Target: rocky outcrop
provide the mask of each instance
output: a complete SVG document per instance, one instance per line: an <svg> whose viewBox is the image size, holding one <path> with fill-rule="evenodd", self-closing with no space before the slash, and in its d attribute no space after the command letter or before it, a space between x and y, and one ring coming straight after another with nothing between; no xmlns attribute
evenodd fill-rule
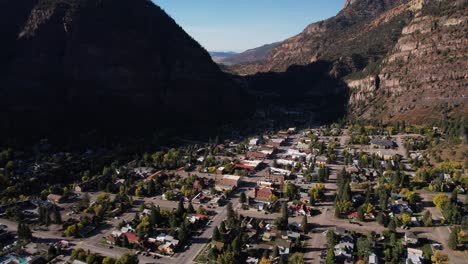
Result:
<svg viewBox="0 0 468 264"><path fill-rule="evenodd" d="M347 82L351 89L350 107L349 111L356 116L392 121L397 120L408 120L414 122L430 122L438 120L454 118L467 115L468 73L468 41L466 34L468 28L467 1L426 1L410 23L402 30L402 34L394 48L385 58L382 63L379 75L379 91L374 90L375 84L367 81L369 78Z"/></svg>
<svg viewBox="0 0 468 264"><path fill-rule="evenodd" d="M0 44L0 79L2 83L0 93L3 102L0 108L2 130L29 131L34 128L36 134L46 133L61 127L86 128L105 127L113 130L142 131L149 127L162 128L176 124L187 126L196 123L214 124L242 116L249 111L249 106L238 84L220 71L207 52L175 23L164 11L148 0L5 0L0 3L0 30L5 33Z"/></svg>
<svg viewBox="0 0 468 264"><path fill-rule="evenodd" d="M345 8L332 18L308 25L301 33L282 42L271 53L265 61L243 67L234 67L234 71L243 74L252 74L256 72L266 72L270 71L283 72L293 65L306 65L319 60L333 61L345 57L360 57L353 66L361 69L368 64L380 58L394 46L403 27L409 19L410 15L405 7L411 0L354 0L346 2Z"/></svg>

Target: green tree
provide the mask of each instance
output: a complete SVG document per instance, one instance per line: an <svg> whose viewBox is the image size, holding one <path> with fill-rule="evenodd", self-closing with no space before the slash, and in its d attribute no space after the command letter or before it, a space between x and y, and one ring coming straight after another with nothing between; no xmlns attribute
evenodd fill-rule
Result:
<svg viewBox="0 0 468 264"><path fill-rule="evenodd" d="M176 215L180 217L184 215L185 211L183 200L184 199L180 199L178 203L178 206L176 211Z"/></svg>
<svg viewBox="0 0 468 264"><path fill-rule="evenodd" d="M188 205L187 210L188 213L192 214L196 212L191 201L190 201Z"/></svg>
<svg viewBox="0 0 468 264"><path fill-rule="evenodd" d="M306 233L309 231L309 226L308 222L307 215L304 215L302 219L301 225L302 227L303 232Z"/></svg>
<svg viewBox="0 0 468 264"><path fill-rule="evenodd" d="M423 215L423 216L422 220L425 227L428 227L432 226L432 216L430 212L431 211L426 211Z"/></svg>
<svg viewBox="0 0 468 264"><path fill-rule="evenodd" d="M240 197L240 203L245 204L247 202L247 198L245 192L241 192Z"/></svg>
<svg viewBox="0 0 468 264"><path fill-rule="evenodd" d="M288 263L291 264L301 264L305 263L304 260L304 254L299 252L297 252L293 254L289 257Z"/></svg>
<svg viewBox="0 0 468 264"><path fill-rule="evenodd" d="M102 264L115 264L116 260L114 258L110 257L106 257L102 260Z"/></svg>
<svg viewBox="0 0 468 264"><path fill-rule="evenodd" d="M137 255L126 253L125 252L116 262L116 264L138 264L139 262Z"/></svg>
<svg viewBox="0 0 468 264"><path fill-rule="evenodd" d="M222 238L219 230L217 226L216 226L213 231L213 234L212 239L215 241L222 241Z"/></svg>
<svg viewBox="0 0 468 264"><path fill-rule="evenodd" d="M274 259L280 256L280 254L279 249L277 245L274 246L271 256L273 260Z"/></svg>
<svg viewBox="0 0 468 264"><path fill-rule="evenodd" d="M55 223L57 224L61 224L62 222L61 214L58 206L55 205L53 208L53 218Z"/></svg>
<svg viewBox="0 0 468 264"><path fill-rule="evenodd" d="M232 252L226 251L222 254L218 255L217 262L215 263L220 264L234 264L238 263L238 262L234 253Z"/></svg>
<svg viewBox="0 0 468 264"><path fill-rule="evenodd" d="M458 245L458 235L456 231L457 230L452 229L451 230L448 241L448 245L450 249L455 250L457 249Z"/></svg>
<svg viewBox="0 0 468 264"><path fill-rule="evenodd" d="M328 264L334 264L336 263L336 259L334 251L334 248L330 248L327 252L325 263Z"/></svg>

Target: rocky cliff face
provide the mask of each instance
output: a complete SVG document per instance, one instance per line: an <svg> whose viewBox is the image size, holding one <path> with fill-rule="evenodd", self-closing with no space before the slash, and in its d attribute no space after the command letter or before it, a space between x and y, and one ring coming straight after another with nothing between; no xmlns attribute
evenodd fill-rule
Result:
<svg viewBox="0 0 468 264"><path fill-rule="evenodd" d="M402 34L395 46L382 61L378 74L360 79L351 79L346 82L351 89L350 110L351 115L390 121L399 120L408 120L414 122L428 122L468 115L467 99L468 89L468 56L466 52L468 48L468 41L467 34L468 30L467 1L425 1L422 5L416 6L415 15L411 22L402 30Z"/></svg>
<svg viewBox="0 0 468 264"><path fill-rule="evenodd" d="M178 26L167 14L149 0L5 0L0 2L0 26L2 34L0 53L1 82L0 95L3 102L0 111L3 129L19 130L23 131L33 128L37 131L49 131L58 127L109 127L125 130L134 130L133 125L138 124L139 130L148 126L163 127L165 122L189 124L198 122L215 123L219 120L240 117L248 108L242 103L243 95L237 84L222 73L204 49Z"/></svg>
<svg viewBox="0 0 468 264"><path fill-rule="evenodd" d="M271 71L282 72L292 65L306 65L319 60L335 61L340 58L348 57L352 64L346 67L361 69L368 64L380 58L394 46L403 27L411 16L405 7L410 0L349 0L345 3L345 8L332 18L309 25L299 34L284 41L272 51L270 55L265 61L246 66L249 71L237 71L244 74L251 74L257 72L266 72Z"/></svg>

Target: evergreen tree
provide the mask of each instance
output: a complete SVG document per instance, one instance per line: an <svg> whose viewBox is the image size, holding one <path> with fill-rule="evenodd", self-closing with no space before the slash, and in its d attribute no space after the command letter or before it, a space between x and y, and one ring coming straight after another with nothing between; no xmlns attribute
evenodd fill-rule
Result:
<svg viewBox="0 0 468 264"><path fill-rule="evenodd" d="M57 224L61 224L62 222L61 214L58 206L55 205L53 208L53 218L55 223Z"/></svg>
<svg viewBox="0 0 468 264"><path fill-rule="evenodd" d="M188 205L187 212L192 214L196 212L191 201L190 201Z"/></svg>
<svg viewBox="0 0 468 264"><path fill-rule="evenodd" d="M327 252L325 263L328 264L334 264L336 263L336 259L334 251L334 248L330 248Z"/></svg>
<svg viewBox="0 0 468 264"><path fill-rule="evenodd" d="M224 234L225 233L227 232L226 228L225 221L223 221L220 223L219 230L220 232Z"/></svg>
<svg viewBox="0 0 468 264"><path fill-rule="evenodd" d="M393 232L396 230L397 224L394 218L392 218L389 223L388 225L388 229Z"/></svg>
<svg viewBox="0 0 468 264"><path fill-rule="evenodd" d="M302 229L304 233L307 233L309 229L308 218L307 220L307 215L304 215L301 223Z"/></svg>
<svg viewBox="0 0 468 264"><path fill-rule="evenodd" d="M218 227L215 227L213 233L212 239L215 241L222 241L222 238L219 230Z"/></svg>
<svg viewBox="0 0 468 264"><path fill-rule="evenodd" d="M184 199L180 199L178 203L178 206L176 211L176 215L180 217L184 215L185 211L183 200Z"/></svg>
<svg viewBox="0 0 468 264"><path fill-rule="evenodd" d="M458 246L458 235L456 231L457 230L452 229L450 235L449 234L448 244L449 248L453 250L456 250Z"/></svg>
<svg viewBox="0 0 468 264"><path fill-rule="evenodd" d="M279 249L277 245L274 246L276 247L274 247L271 255L272 259L274 259L280 256L279 251Z"/></svg>
<svg viewBox="0 0 468 264"><path fill-rule="evenodd" d="M245 203L247 202L247 198L245 192L242 192L240 195L240 203L244 204Z"/></svg>

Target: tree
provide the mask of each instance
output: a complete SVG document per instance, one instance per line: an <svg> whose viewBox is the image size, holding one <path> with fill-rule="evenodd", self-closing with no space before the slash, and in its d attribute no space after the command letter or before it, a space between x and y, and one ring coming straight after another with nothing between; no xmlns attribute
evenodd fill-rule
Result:
<svg viewBox="0 0 468 264"><path fill-rule="evenodd" d="M18 225L18 231L17 229L18 237L21 240L28 240L32 239L32 233L28 225L25 224L20 222Z"/></svg>
<svg viewBox="0 0 468 264"><path fill-rule="evenodd" d="M240 203L245 204L247 202L247 198L245 192L242 192L240 195Z"/></svg>
<svg viewBox="0 0 468 264"><path fill-rule="evenodd" d="M288 263L291 264L303 264L304 262L304 254L299 252L297 252L295 253L289 257Z"/></svg>
<svg viewBox="0 0 468 264"><path fill-rule="evenodd" d="M102 264L115 264L116 260L113 258L109 257L105 257L102 261Z"/></svg>
<svg viewBox="0 0 468 264"><path fill-rule="evenodd" d="M336 263L335 252L334 254L334 249L332 246L327 252L325 263L326 264L334 264Z"/></svg>
<svg viewBox="0 0 468 264"><path fill-rule="evenodd" d="M458 201L458 193L457 189L454 189L451 194L450 202L453 203L457 203Z"/></svg>
<svg viewBox="0 0 468 264"><path fill-rule="evenodd" d="M447 195L443 194L438 194L433 198L433 202L437 207L441 208L447 203L449 198L448 199Z"/></svg>
<svg viewBox="0 0 468 264"><path fill-rule="evenodd" d="M62 222L61 214L59 210L59 207L55 205L53 208L53 218L55 223L57 224L61 224Z"/></svg>
<svg viewBox="0 0 468 264"><path fill-rule="evenodd" d="M197 209L197 214L201 214L205 215L207 214L207 210L202 206L200 205Z"/></svg>
<svg viewBox="0 0 468 264"><path fill-rule="evenodd" d="M183 200L184 199L180 199L178 203L178 206L176 211L176 215L180 217L184 215L185 211Z"/></svg>
<svg viewBox="0 0 468 264"><path fill-rule="evenodd" d="M304 233L307 233L309 229L308 218L307 220L307 215L304 215L301 223L302 229Z"/></svg>
<svg viewBox="0 0 468 264"><path fill-rule="evenodd" d="M190 201L187 208L187 212L192 214L196 212L191 201Z"/></svg>
<svg viewBox="0 0 468 264"><path fill-rule="evenodd" d="M369 256L371 252L371 245L370 241L366 238L359 238L357 242L357 246L358 256L365 258L363 259L368 259Z"/></svg>
<svg viewBox="0 0 468 264"><path fill-rule="evenodd" d="M276 247L274 247L271 255L272 259L274 259L280 256L280 254L279 249L277 245L274 246Z"/></svg>
<svg viewBox="0 0 468 264"><path fill-rule="evenodd" d="M225 233L227 232L226 228L225 221L223 221L220 223L219 230L220 232L224 234Z"/></svg>
<svg viewBox="0 0 468 264"><path fill-rule="evenodd" d="M213 234L212 239L215 241L222 241L222 238L219 230L217 226L216 226L213 231Z"/></svg>
<svg viewBox="0 0 468 264"><path fill-rule="evenodd" d="M178 231L178 237L179 241L183 244L184 243L188 240L189 236L189 231L186 226L185 223L182 223L182 225L180 229Z"/></svg>
<svg viewBox="0 0 468 264"><path fill-rule="evenodd" d="M423 216L422 220L425 227L429 227L432 226L432 216L430 212L431 211L426 211Z"/></svg>
<svg viewBox="0 0 468 264"><path fill-rule="evenodd" d="M457 249L458 245L458 235L455 229L451 229L451 230L448 241L448 245L450 249L455 250Z"/></svg>
<svg viewBox="0 0 468 264"><path fill-rule="evenodd" d="M133 254L125 253L116 261L116 264L137 264L139 263L138 256Z"/></svg>
<svg viewBox="0 0 468 264"><path fill-rule="evenodd" d="M227 251L222 254L219 255L217 259L217 264L234 264L238 263L238 262L234 253L232 252Z"/></svg>
<svg viewBox="0 0 468 264"><path fill-rule="evenodd" d="M314 195L310 195L309 202L310 206L316 205L315 204L316 201Z"/></svg>
<svg viewBox="0 0 468 264"><path fill-rule="evenodd" d="M397 224L395 220L395 218L392 218L389 223L388 225L388 229L391 231L395 231L397 226Z"/></svg>
<svg viewBox="0 0 468 264"><path fill-rule="evenodd" d="M231 244L232 250L236 253L240 253L241 247L242 247L242 243L240 237L238 236L236 236L232 242Z"/></svg>
<svg viewBox="0 0 468 264"><path fill-rule="evenodd" d="M262 257L259 263L260 264L271 264L272 262L272 261L265 257Z"/></svg>
<svg viewBox="0 0 468 264"><path fill-rule="evenodd" d="M437 250L436 250L433 255L432 254L431 260L433 264L448 264L449 262L449 257L445 254L441 252L443 251Z"/></svg>

